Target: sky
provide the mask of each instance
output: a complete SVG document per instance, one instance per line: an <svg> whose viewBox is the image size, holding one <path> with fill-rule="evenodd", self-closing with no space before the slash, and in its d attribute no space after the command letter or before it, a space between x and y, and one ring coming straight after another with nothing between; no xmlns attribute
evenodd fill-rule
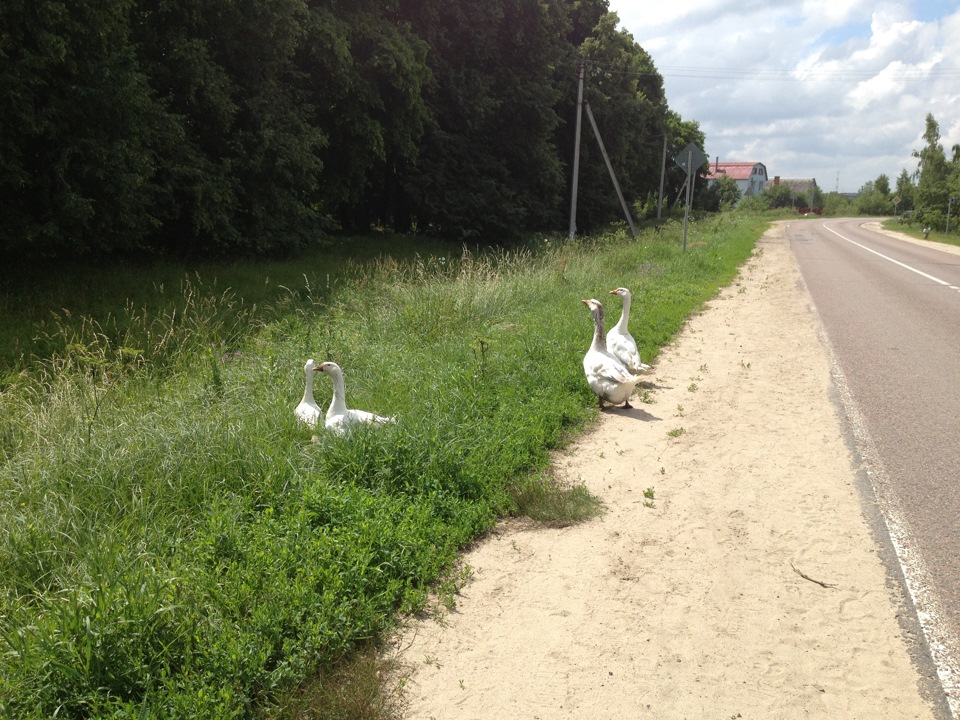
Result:
<svg viewBox="0 0 960 720"><path fill-rule="evenodd" d="M609 0L610 10L618 14L621 26L649 53L664 80L668 105L686 121L697 121L706 137L704 151L711 161L753 161L765 164L769 177L814 178L823 191L855 192L884 173L894 188L901 171L916 172L917 160L911 153L924 147L925 116L931 112L939 125L942 145L950 159L953 145L960 144L960 0L675 0L661 3L644 0Z"/></svg>

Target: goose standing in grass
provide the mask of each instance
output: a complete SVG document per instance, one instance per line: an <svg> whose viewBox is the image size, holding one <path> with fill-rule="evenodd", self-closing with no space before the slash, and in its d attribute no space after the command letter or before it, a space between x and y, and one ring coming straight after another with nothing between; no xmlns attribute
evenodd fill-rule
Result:
<svg viewBox="0 0 960 720"><path fill-rule="evenodd" d="M640 376L634 374L615 356L607 350L604 328L604 312L602 304L595 299L581 301L591 310L594 322L594 334L590 347L582 360L587 382L599 398L601 409L605 400L610 403L616 405L623 403L622 407L630 409L629 399L637 383L641 380Z"/></svg>
<svg viewBox="0 0 960 720"><path fill-rule="evenodd" d="M610 351L614 355L634 374L651 371L652 367L642 362L634 339L628 330L629 316L631 307L632 293L626 288L620 287L611 291L610 294L621 296L623 303L621 316L617 324L607 333L607 345Z"/></svg>

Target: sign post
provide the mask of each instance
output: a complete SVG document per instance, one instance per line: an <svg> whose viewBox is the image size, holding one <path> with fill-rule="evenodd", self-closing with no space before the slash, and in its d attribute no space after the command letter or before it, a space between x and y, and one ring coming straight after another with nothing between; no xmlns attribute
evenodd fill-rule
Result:
<svg viewBox="0 0 960 720"><path fill-rule="evenodd" d="M674 158L676 164L686 171L687 175L683 236L683 250L686 250L689 213L692 201L694 180L697 171L708 159L705 154L695 143L691 142Z"/></svg>

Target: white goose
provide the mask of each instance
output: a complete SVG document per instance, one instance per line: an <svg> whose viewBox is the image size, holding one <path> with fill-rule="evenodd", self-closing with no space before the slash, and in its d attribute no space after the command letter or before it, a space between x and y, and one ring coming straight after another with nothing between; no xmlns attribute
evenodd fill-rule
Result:
<svg viewBox="0 0 960 720"><path fill-rule="evenodd" d="M322 412L315 400L313 391L314 373L320 369L315 365L313 359L308 359L304 365L305 377L305 388L303 396L300 402L295 409L295 415L302 422L314 428Z"/></svg>
<svg viewBox="0 0 960 720"><path fill-rule="evenodd" d="M351 425L359 423L388 423L395 422L395 418L379 416L366 411L347 408L345 400L345 387L342 370L335 362L325 362L315 365L312 359L305 364L306 384L303 398L296 409L297 417L310 426L316 426L321 412L313 397L313 376L315 372L324 372L331 376L333 383L333 397L325 416L325 427L341 434L347 431Z"/></svg>
<svg viewBox="0 0 960 720"><path fill-rule="evenodd" d="M607 333L607 345L611 353L617 357L634 374L651 371L651 366L642 362L634 339L629 332L628 327L632 296L631 292L626 288L620 287L611 291L610 294L621 296L623 303L622 313L618 323Z"/></svg>
<svg viewBox="0 0 960 720"><path fill-rule="evenodd" d="M602 304L595 299L581 301L591 310L594 321L594 333L592 342L583 360L583 365L587 381L593 391L597 394L602 409L604 400L615 405L622 403L624 408L630 408L629 399L641 377L632 373L618 358L608 351L604 331L604 312Z"/></svg>

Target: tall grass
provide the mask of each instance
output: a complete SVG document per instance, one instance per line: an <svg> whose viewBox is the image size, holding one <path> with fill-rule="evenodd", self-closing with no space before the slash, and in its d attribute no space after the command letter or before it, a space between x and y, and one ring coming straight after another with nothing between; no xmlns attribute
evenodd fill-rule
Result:
<svg viewBox="0 0 960 720"><path fill-rule="evenodd" d="M19 718L157 717L250 718L269 713L308 680L322 688L346 657L380 638L399 612L419 609L462 547L509 513L596 513L582 489L572 488L566 501L540 500L549 450L560 447L595 415L595 399L584 380L580 361L592 334L591 319L579 301L625 284L635 292L632 328L646 361L653 360L691 312L731 279L762 230L761 222L741 217L696 224L684 254L677 225L631 240L621 231L575 242L547 237L520 251L356 263L315 296L311 290L260 313L234 291L184 286L177 316L134 313L122 333L93 320L62 326L59 351L15 375L0 393L0 715ZM399 417L392 427L359 428L346 437L311 432L294 421L306 357L336 361L345 369L348 404ZM330 390L318 377L318 400Z"/></svg>

